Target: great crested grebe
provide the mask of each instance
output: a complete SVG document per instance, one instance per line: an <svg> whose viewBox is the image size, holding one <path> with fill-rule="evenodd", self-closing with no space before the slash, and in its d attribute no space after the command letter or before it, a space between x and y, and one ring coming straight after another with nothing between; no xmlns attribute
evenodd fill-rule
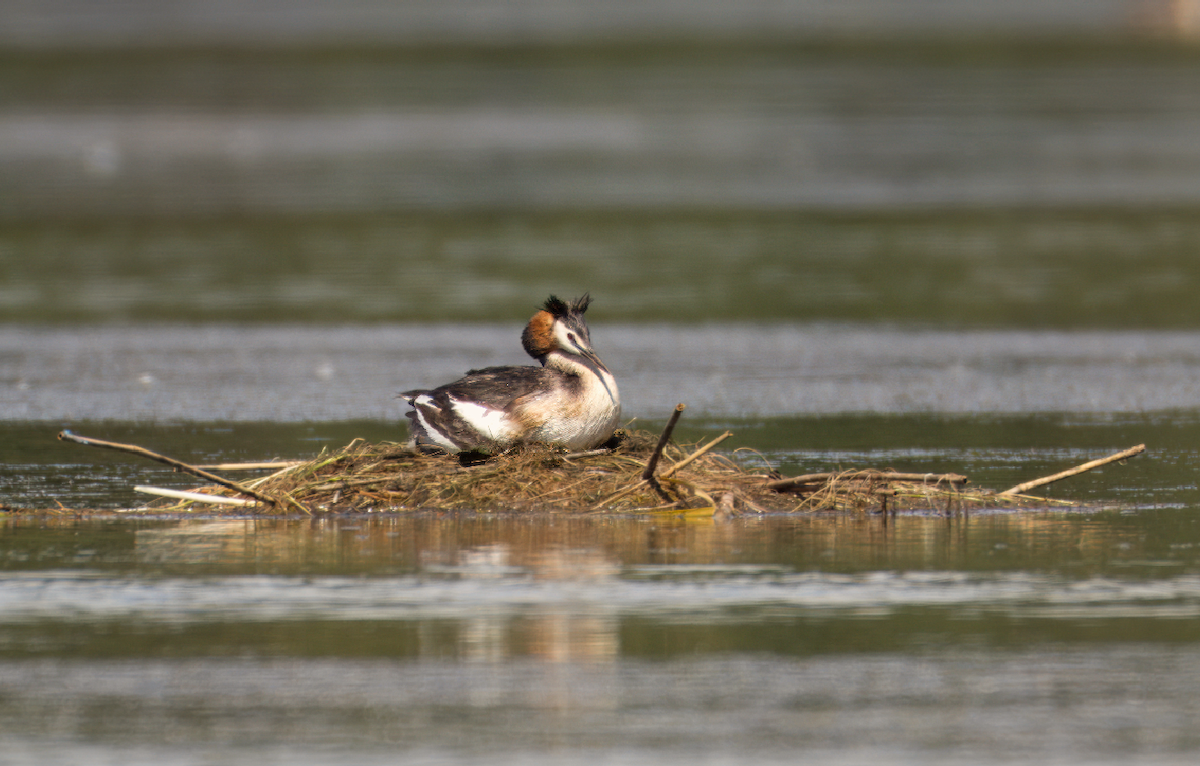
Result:
<svg viewBox="0 0 1200 766"><path fill-rule="evenodd" d="M589 331L583 316L591 300L587 294L570 304L552 295L530 320L522 334L522 343L527 353L540 362L541 366L506 366L471 370L461 379L432 390L414 390L400 394L414 409L406 414L410 421L411 444L423 450L498 452L518 443L539 442L563 445L572 449L590 449L611 439L620 417L620 402L615 378L591 348Z"/></svg>

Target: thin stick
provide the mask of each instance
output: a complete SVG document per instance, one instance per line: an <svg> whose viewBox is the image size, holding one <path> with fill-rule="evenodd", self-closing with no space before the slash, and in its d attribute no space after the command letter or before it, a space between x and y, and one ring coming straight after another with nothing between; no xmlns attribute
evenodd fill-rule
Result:
<svg viewBox="0 0 1200 766"><path fill-rule="evenodd" d="M679 403L675 407L641 476L642 480L647 481L652 479L661 456L682 413L687 406L683 403Z"/></svg>
<svg viewBox="0 0 1200 766"><path fill-rule="evenodd" d="M347 489L355 487L386 483L392 481L395 477L385 475L360 479L349 479L330 482L304 488L307 490L315 492Z"/></svg>
<svg viewBox="0 0 1200 766"><path fill-rule="evenodd" d="M666 470L661 476L663 478L668 478L695 460L708 452L726 439L732 436L732 432L727 431L722 434Z"/></svg>
<svg viewBox="0 0 1200 766"><path fill-rule="evenodd" d="M156 453L139 446L106 441L77 435L67 430L63 430L56 436L60 440L69 441L87 446L101 447L137 455L171 466L179 470L255 498L273 507L277 502L274 498L246 487L238 483L207 472L178 460Z"/></svg>
<svg viewBox="0 0 1200 766"><path fill-rule="evenodd" d="M732 436L732 432L727 431L682 460L672 466L662 474L662 478L669 478L677 471L709 451L724 440ZM651 482L645 479L640 479L637 482L610 496L595 506L590 510L598 511L618 500L636 491Z"/></svg>
<svg viewBox="0 0 1200 766"><path fill-rule="evenodd" d="M628 486L624 489L614 494L603 500L591 509L593 511L598 511L624 497L638 490L642 487L649 483L645 480L640 479L636 482Z"/></svg>
<svg viewBox="0 0 1200 766"><path fill-rule="evenodd" d="M1028 490L1042 486L1089 471L1095 468L1132 457L1144 452L1146 444L1141 444L1106 457L1088 462L1059 473L1017 485L999 494L1000 495L1012 495L1024 493Z"/></svg>
<svg viewBox="0 0 1200 766"><path fill-rule="evenodd" d="M244 486L255 488L265 485L274 480L299 468L310 465L306 463L299 463L281 469L265 476L254 479ZM309 470L316 470L316 467Z"/></svg>
<svg viewBox="0 0 1200 766"><path fill-rule="evenodd" d="M309 516L313 515L311 510L293 498L291 494L285 492L283 495L283 501L292 506Z"/></svg>
<svg viewBox="0 0 1200 766"><path fill-rule="evenodd" d="M825 482L835 479L846 481L860 480L903 481L920 482L930 484L948 483L958 485L968 483L968 477L952 473L942 474L927 474L869 471L850 471L852 472L811 474L780 479L765 483L765 487L774 490L784 490L798 485Z"/></svg>
<svg viewBox="0 0 1200 766"><path fill-rule="evenodd" d="M592 457L609 454L613 451L608 448L599 448L591 450L560 455L561 459L568 461L581 458Z"/></svg>
<svg viewBox="0 0 1200 766"><path fill-rule="evenodd" d="M134 491L141 493L208 504L219 504L243 506L254 505L256 501L208 494L139 485L134 487Z"/></svg>
<svg viewBox="0 0 1200 766"><path fill-rule="evenodd" d="M290 468L305 464L304 461L269 461L264 462L222 463L223 464L202 465L194 466L197 468L207 470L260 470Z"/></svg>

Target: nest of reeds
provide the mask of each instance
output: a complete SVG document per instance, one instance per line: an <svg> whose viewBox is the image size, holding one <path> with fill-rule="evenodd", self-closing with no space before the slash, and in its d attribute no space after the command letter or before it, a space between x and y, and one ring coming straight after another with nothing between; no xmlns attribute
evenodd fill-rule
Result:
<svg viewBox="0 0 1200 766"><path fill-rule="evenodd" d="M765 461L748 456L744 459L712 451L729 433L705 443L675 444L646 431L620 432L606 448L577 453L545 445L524 445L491 458L423 454L398 443L355 441L345 447L240 486L273 500L273 513L438 510L534 512L683 513L690 515L732 515L740 512L887 511L926 509L951 512L981 507L1010 507L1049 502L1041 499L966 490L967 478L956 474L905 474L888 471L859 470L786 478L764 466ZM238 491L214 485L197 492L237 497Z"/></svg>

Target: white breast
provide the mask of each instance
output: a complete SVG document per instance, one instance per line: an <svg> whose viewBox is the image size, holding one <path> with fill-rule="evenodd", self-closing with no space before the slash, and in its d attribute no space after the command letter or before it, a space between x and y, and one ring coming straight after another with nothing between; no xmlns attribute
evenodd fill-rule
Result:
<svg viewBox="0 0 1200 766"><path fill-rule="evenodd" d="M526 436L527 440L561 444L571 449L589 449L599 445L611 437L619 422L620 416L620 402L616 381L608 371L601 371L600 378L593 374L583 375L584 387L574 396L548 397L538 404L550 410L549 416L541 426L535 428Z"/></svg>

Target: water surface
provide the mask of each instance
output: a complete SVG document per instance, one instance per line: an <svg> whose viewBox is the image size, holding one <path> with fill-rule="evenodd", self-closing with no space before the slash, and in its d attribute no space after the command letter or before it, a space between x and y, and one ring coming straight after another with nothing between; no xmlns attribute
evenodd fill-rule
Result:
<svg viewBox="0 0 1200 766"><path fill-rule="evenodd" d="M1079 499L1156 505L1191 502L1200 393L1200 344L1187 332L1104 332L944 331L797 325L607 325L593 321L593 340L619 379L626 427L656 430L678 402L689 405L678 437L694 441L732 429L731 449L750 447L779 471L802 473L853 467L890 467L905 471L967 473L981 486L998 490L1145 442L1149 450L1132 471L1116 468L1072 482ZM325 449L339 449L354 439L402 441L408 436L398 391L450 381L472 367L528 363L519 348L520 321L507 325L400 325L376 327L246 326L50 328L16 327L0 330L0 356L18 376L0 382L3 476L6 502L24 507L127 507L138 502L128 489L136 484L187 486L195 481L148 462L54 440L60 428L103 439L135 443L194 464L308 458Z"/></svg>
<svg viewBox="0 0 1200 766"><path fill-rule="evenodd" d="M1200 58L1189 44L1124 36L1049 38L993 35L956 41L951 37L794 38L791 42L642 40L557 44L460 45L44 46L0 49L0 219L0 319L29 322L500 321L524 312L545 293L592 291L615 319L630 321L869 321L963 326L1195 328L1200 189L1200 100L1194 87ZM171 19L147 13L150 27Z"/></svg>
<svg viewBox="0 0 1200 766"><path fill-rule="evenodd" d="M0 512L0 746L4 763L729 763L1194 763L1200 596L1199 462L1200 100L1194 5L1150 0L835 2L324 2L0 3L0 503L44 510L31 516ZM306 457L357 439L403 439L396 391L446 382L473 366L520 363L519 328L547 295L591 291L592 338L619 378L629 424L655 430L679 400L689 405L677 435L690 441L733 429L736 458L794 473L864 466L968 474L977 486L1000 489L1144 442L1146 454L1044 490L1084 502L1073 510L833 516L744 515L731 521L422 512L302 519L137 516L135 485L192 486L159 465L54 440L59 428L142 445L194 463ZM100 509L83 519L59 507Z"/></svg>
<svg viewBox="0 0 1200 766"><path fill-rule="evenodd" d="M1200 531L1178 510L1146 515L1049 513L895 519L787 518L738 520L724 525L632 520L414 516L311 521L91 522L60 520L9 524L0 535L0 679L8 752L50 763L114 753L138 762L179 758L180 748L200 747L217 760L280 758L315 764L334 751L369 764L401 750L420 759L469 763L562 757L571 762L754 758L772 762L801 750L840 762L1005 761L1016 757L1183 762L1195 746L1192 720Z"/></svg>

